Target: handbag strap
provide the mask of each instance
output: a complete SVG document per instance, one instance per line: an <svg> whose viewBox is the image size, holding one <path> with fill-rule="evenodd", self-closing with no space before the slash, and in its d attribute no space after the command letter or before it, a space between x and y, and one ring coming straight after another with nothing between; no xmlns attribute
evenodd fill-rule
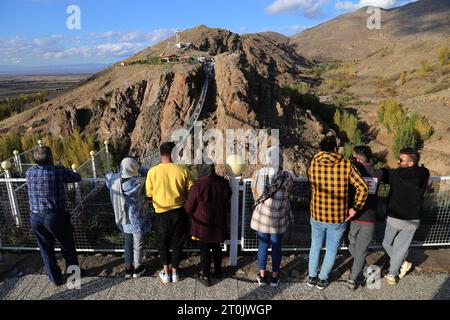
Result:
<svg viewBox="0 0 450 320"><path fill-rule="evenodd" d="M263 199L264 195L264 194L258 199L256 200L254 205L253 208L254 209L261 203L267 200L268 199L272 198L283 186L284 182L286 178L286 175L283 171L283 179L281 183L275 191L274 191L268 196ZM266 181L268 178L268 176L266 176Z"/></svg>

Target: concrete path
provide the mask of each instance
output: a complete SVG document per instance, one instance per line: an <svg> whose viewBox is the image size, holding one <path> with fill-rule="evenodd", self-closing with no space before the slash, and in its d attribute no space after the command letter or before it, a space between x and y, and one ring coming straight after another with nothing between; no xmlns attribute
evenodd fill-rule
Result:
<svg viewBox="0 0 450 320"><path fill-rule="evenodd" d="M212 287L206 288L194 278L186 278L175 284L162 285L157 277L145 277L137 279L127 280L117 277L104 278L96 277L82 278L81 290L69 290L65 287L56 288L47 281L46 275L34 274L8 279L0 283L0 300L32 300L36 299L69 300L87 299L116 300L130 299L135 300L203 300L211 299L218 300L312 300L363 300L422 299L426 300L435 299L450 300L450 275L446 273L428 273L426 274L412 274L407 276L396 286L388 286L382 278L380 289L361 288L355 291L349 291L344 281L333 282L323 291L308 287L304 282L294 282L282 283L279 288L261 288L254 282L245 279L229 278L213 283Z"/></svg>

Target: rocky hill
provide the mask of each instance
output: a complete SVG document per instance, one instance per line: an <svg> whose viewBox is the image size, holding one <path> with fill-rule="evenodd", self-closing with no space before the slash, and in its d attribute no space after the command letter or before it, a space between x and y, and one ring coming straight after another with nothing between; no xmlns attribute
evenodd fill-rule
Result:
<svg viewBox="0 0 450 320"><path fill-rule="evenodd" d="M302 72L312 67L312 63L296 53L283 36L273 33L239 35L226 30L209 28L204 25L182 32L182 41L191 43L189 49L181 51L173 46L175 38L168 39L104 70L78 85L68 92L35 108L0 123L0 132L16 130L23 136L35 132L50 133L55 136L65 136L71 134L75 129L88 135L95 135L99 141L107 139L117 146L139 156L146 149L153 149L162 141L169 139L173 130L184 126L199 98L205 76L203 65L197 62L160 64L158 57L162 54L178 54L191 57L203 56L214 58L215 68L201 116L205 127L221 129L278 128L289 164L299 174L304 173L305 164L317 145L318 137L327 130L317 118L303 106L296 105L284 93L282 87L309 78Z"/></svg>
<svg viewBox="0 0 450 320"><path fill-rule="evenodd" d="M326 71L320 75L322 84L317 91L323 102L344 101L344 108L355 114L375 133L372 144L377 151L383 152L387 151L388 164L395 165L395 160L390 153L392 142L383 126L378 123L377 108L380 101L389 98L394 98L409 112L415 112L427 118L433 127L434 133L425 143L422 150L424 163L437 175L450 175L450 138L448 134L450 130L450 65L442 65L439 60L441 49L450 47L450 0L421 0L400 7L387 10L381 9L381 30L370 30L366 28L367 13L365 8L341 16L291 37L291 43L300 54L321 63L333 61L335 66L342 68Z"/></svg>

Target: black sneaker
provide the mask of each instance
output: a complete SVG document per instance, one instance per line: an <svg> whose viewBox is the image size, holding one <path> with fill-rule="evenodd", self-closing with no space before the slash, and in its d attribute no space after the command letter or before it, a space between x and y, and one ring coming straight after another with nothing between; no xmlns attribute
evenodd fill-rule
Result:
<svg viewBox="0 0 450 320"><path fill-rule="evenodd" d="M55 280L56 281L51 283L56 287L60 287L64 285L66 285L67 281L66 283L66 278L67 277L63 276L59 279Z"/></svg>
<svg viewBox="0 0 450 320"><path fill-rule="evenodd" d="M266 286L268 284L267 277L263 277L259 274L258 273L257 280L260 287Z"/></svg>
<svg viewBox="0 0 450 320"><path fill-rule="evenodd" d="M211 286L211 282L209 278L209 277L204 276L202 273L199 273L197 277L198 281L204 285L205 287L209 287Z"/></svg>
<svg viewBox="0 0 450 320"><path fill-rule="evenodd" d="M327 280L323 280L319 279L316 285L316 288L320 290L321 290L325 289L328 285L328 281Z"/></svg>
<svg viewBox="0 0 450 320"><path fill-rule="evenodd" d="M271 287L278 287L280 284L280 278L278 277L274 278L273 276L271 279Z"/></svg>
<svg viewBox="0 0 450 320"><path fill-rule="evenodd" d="M134 272L134 268L132 267L127 267L125 270L125 279L131 279L133 276Z"/></svg>
<svg viewBox="0 0 450 320"><path fill-rule="evenodd" d="M223 275L223 271L221 269L217 269L213 274L214 277L218 279L222 279Z"/></svg>
<svg viewBox="0 0 450 320"><path fill-rule="evenodd" d="M140 265L139 267L134 270L133 274L133 278L139 278L143 275L145 271L145 267L144 265Z"/></svg>
<svg viewBox="0 0 450 320"><path fill-rule="evenodd" d="M318 279L317 277L313 277L309 276L307 280L307 282L306 282L309 287L314 287L317 283Z"/></svg>

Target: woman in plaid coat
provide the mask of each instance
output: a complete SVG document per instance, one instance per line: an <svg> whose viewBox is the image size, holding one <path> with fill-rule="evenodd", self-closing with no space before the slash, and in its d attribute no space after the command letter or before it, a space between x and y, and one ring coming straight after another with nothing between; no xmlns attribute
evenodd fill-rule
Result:
<svg viewBox="0 0 450 320"><path fill-rule="evenodd" d="M292 190L293 178L291 174L282 170L282 159L279 147L273 146L268 149L267 156L269 162L267 166L255 172L252 178L252 190L255 201L255 206L251 221L251 228L258 232L258 259L260 272L256 278L261 287L268 284L266 268L268 247L270 242L272 248L272 273L271 286L276 287L279 285L279 271L281 263L281 242L283 234L286 232L289 224L293 222L293 218L289 200L289 194Z"/></svg>

